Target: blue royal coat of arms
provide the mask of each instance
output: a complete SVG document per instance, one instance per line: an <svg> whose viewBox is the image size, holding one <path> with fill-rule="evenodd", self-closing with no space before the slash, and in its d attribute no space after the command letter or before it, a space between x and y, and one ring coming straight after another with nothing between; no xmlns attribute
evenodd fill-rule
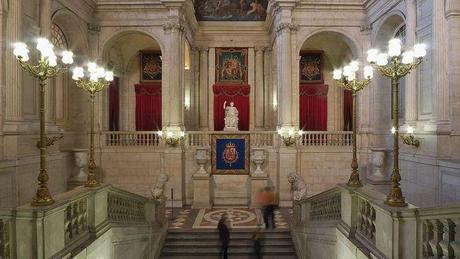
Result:
<svg viewBox="0 0 460 259"><path fill-rule="evenodd" d="M218 134L212 135L212 174L249 174L249 135L245 134L236 134L230 135Z"/></svg>

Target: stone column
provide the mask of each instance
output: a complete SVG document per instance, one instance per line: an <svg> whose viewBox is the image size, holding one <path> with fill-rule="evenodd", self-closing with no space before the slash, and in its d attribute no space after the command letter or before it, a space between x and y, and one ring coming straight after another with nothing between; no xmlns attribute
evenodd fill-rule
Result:
<svg viewBox="0 0 460 259"><path fill-rule="evenodd" d="M417 118L417 84L417 74L415 71L406 76L405 93L405 120L406 124L410 125L414 125ZM407 12L406 17L406 46L412 46L416 44L417 40L416 36L417 18L417 11L416 0L405 0Z"/></svg>
<svg viewBox="0 0 460 259"><path fill-rule="evenodd" d="M433 1L433 13L432 22L433 30L432 55L432 75L433 81L432 94L433 98L432 102L433 106L433 113L431 123L431 127L427 130L439 132L450 132L450 118L449 114L450 104L449 87L447 77L448 65L448 59L447 55L448 49L448 44L446 43L447 35L447 23L445 17L445 1Z"/></svg>
<svg viewBox="0 0 460 259"><path fill-rule="evenodd" d="M168 47L169 53L167 56L168 61L169 77L168 83L163 92L163 100L168 100L163 103L163 107L168 106L167 112L166 112L163 125L170 129L178 129L183 127L183 77L184 71L183 62L184 54L183 47L184 43L183 38L183 34L184 28L178 19L174 19L163 26L168 38L169 48Z"/></svg>
<svg viewBox="0 0 460 259"><path fill-rule="evenodd" d="M448 57L449 57L448 74L449 87L451 91L452 101L451 107L452 113L452 123L453 135L460 135L460 70L458 69L460 66L460 44L457 43L460 42L460 1L448 0L446 3L446 13L448 32L448 38L447 42L449 42ZM460 156L460 150L457 148L451 156L456 157ZM458 144L460 140L456 140Z"/></svg>
<svg viewBox="0 0 460 259"><path fill-rule="evenodd" d="M195 47L194 46L191 50L191 69L193 74L192 77L191 87L192 91L190 97L191 105L190 109L192 113L192 119L191 124L194 130L196 130L199 126L199 106L200 102L199 95L200 79L199 77L200 73L199 69L200 61L200 55L199 50Z"/></svg>
<svg viewBox="0 0 460 259"><path fill-rule="evenodd" d="M277 41L277 45L278 77L278 126L292 126L293 123L291 115L292 109L292 67L291 32L292 24L286 23L282 23L276 27Z"/></svg>
<svg viewBox="0 0 460 259"><path fill-rule="evenodd" d="M208 48L203 48L199 50L200 54L199 67L200 65L199 74L199 103L198 101L199 107L199 128L202 130L207 130L209 125L208 124L208 111L209 113L208 106Z"/></svg>
<svg viewBox="0 0 460 259"><path fill-rule="evenodd" d="M208 129L210 130L214 130L214 104L213 100L214 96L212 89L213 84L214 86L215 80L215 48L210 48L209 50L208 63L209 61L208 72L208 82L207 86L208 100L208 109L206 112L208 115Z"/></svg>
<svg viewBox="0 0 460 259"><path fill-rule="evenodd" d="M248 51L248 83L251 87L249 97L249 130L254 130L255 128L255 111L256 107L255 96L257 89L254 89L257 87L255 79L255 68L255 57L255 53L254 48L249 48Z"/></svg>
<svg viewBox="0 0 460 259"><path fill-rule="evenodd" d="M273 110L272 107L273 107L272 100L272 83L270 70L271 64L271 49L265 49L264 54L264 62L263 60L264 65L263 69L264 73L264 82L263 86L264 100L263 104L264 112L264 119L263 123L265 131L266 130L271 129L271 118L270 114L271 114Z"/></svg>
<svg viewBox="0 0 460 259"><path fill-rule="evenodd" d="M260 130L258 129L263 129L264 125L265 118L264 107L264 101L265 97L264 90L264 47L258 46L255 49L255 87L254 91L255 95L255 112L254 116L255 124L255 129Z"/></svg>
<svg viewBox="0 0 460 259"><path fill-rule="evenodd" d="M6 121L21 121L23 116L22 105L22 69L11 51L5 51L5 81L6 85L5 92L5 117ZM7 19L6 33L7 43L22 41L22 0L15 1L9 1L9 7Z"/></svg>

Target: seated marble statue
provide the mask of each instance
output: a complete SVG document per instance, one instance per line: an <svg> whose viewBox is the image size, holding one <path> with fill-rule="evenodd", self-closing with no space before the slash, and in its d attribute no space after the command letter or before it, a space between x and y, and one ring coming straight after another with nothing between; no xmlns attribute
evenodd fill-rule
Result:
<svg viewBox="0 0 460 259"><path fill-rule="evenodd" d="M296 173L290 173L288 176L288 182L290 183L291 187L291 191L293 198L294 201L299 201L307 197L307 189L306 185L301 176Z"/></svg>
<svg viewBox="0 0 460 259"><path fill-rule="evenodd" d="M230 106L226 106L226 102L225 100L223 107L225 111L225 117L224 122L225 120L225 126L224 130L238 130L238 125L239 119L238 117L239 113L237 109L234 105L234 102L230 102Z"/></svg>
<svg viewBox="0 0 460 259"><path fill-rule="evenodd" d="M152 199L156 200L161 201L165 199L164 194L164 189L165 185L169 178L168 177L166 174L160 174L158 178L157 182L153 188L151 190Z"/></svg>

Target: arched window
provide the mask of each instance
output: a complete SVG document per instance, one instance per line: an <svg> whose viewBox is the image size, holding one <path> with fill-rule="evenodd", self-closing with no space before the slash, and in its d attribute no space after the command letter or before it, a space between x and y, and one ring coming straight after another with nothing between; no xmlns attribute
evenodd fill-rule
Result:
<svg viewBox="0 0 460 259"><path fill-rule="evenodd" d="M405 111L405 90L406 80L403 78L404 79L400 79L399 84L399 119L404 119ZM405 46L406 42L406 26L405 24L401 24L395 31L394 36L392 37L400 39L403 46ZM393 107L393 96L391 92L391 106L389 107ZM391 117L393 120L393 115L391 112Z"/></svg>
<svg viewBox="0 0 460 259"><path fill-rule="evenodd" d="M66 38L62 30L57 24L53 23L52 22L51 31L51 42L56 48L61 49L67 49L68 47L67 39Z"/></svg>
<svg viewBox="0 0 460 259"><path fill-rule="evenodd" d="M68 87L69 78L67 73L59 75L51 81L50 86L50 91L52 91L55 99L53 109L51 109L54 118L58 123L58 125L63 126L68 119L68 96L69 92ZM68 50L68 42L62 29L56 24L52 22L51 27L51 42L57 50Z"/></svg>

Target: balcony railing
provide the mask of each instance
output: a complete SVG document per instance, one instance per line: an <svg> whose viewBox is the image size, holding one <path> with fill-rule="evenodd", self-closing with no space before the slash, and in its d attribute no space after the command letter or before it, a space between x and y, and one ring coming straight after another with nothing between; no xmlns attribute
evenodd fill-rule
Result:
<svg viewBox="0 0 460 259"><path fill-rule="evenodd" d="M102 132L102 145L106 147L164 147L165 143L155 131L134 131L130 132L122 131ZM327 146L330 147L344 147L351 146L352 142L352 133L347 131L339 131L335 132L329 131L306 131L297 142L298 148L307 147ZM269 148L279 146L282 142L279 138L278 134L274 131L242 131L237 134L250 134L250 145L253 147L265 147ZM187 131L183 143L187 147L209 147L211 144L211 135L218 134L232 134L231 132L215 131Z"/></svg>

